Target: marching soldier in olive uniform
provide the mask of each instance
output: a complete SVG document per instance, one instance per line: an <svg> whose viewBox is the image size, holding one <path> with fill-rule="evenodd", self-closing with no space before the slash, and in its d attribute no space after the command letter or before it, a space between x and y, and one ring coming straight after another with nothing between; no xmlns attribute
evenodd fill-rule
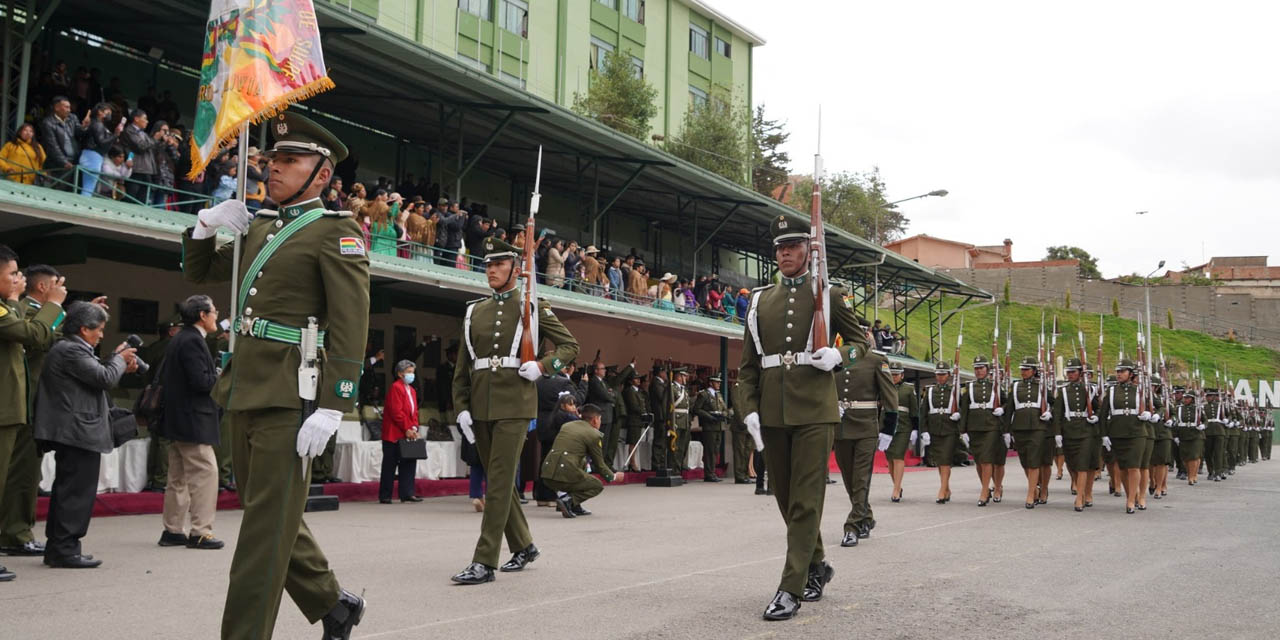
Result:
<svg viewBox="0 0 1280 640"><path fill-rule="evenodd" d="M1257 463L1260 459L1261 426L1254 411L1251 411L1245 423L1247 425L1246 436L1247 440L1246 449L1248 454L1247 458L1249 463Z"/></svg>
<svg viewBox="0 0 1280 640"><path fill-rule="evenodd" d="M604 488L600 480L586 472L587 459L591 460L594 470L605 478L606 482L622 481L626 476L622 473L614 473L604 457L602 449L602 437L600 433L602 413L600 408L592 404L586 404L580 411L582 419L569 422L562 426L541 468L541 479L547 487L560 493L557 499L557 509L566 518L591 515L591 512L582 507L583 502L600 494Z"/></svg>
<svg viewBox="0 0 1280 640"><path fill-rule="evenodd" d="M1168 467L1172 459L1172 431L1173 421L1172 416L1165 418L1165 407L1161 397L1163 381L1157 376L1153 376L1152 381L1154 410L1150 419L1154 438L1154 442L1149 462L1149 482L1148 493L1158 499L1162 499L1167 493L1167 483Z"/></svg>
<svg viewBox="0 0 1280 640"><path fill-rule="evenodd" d="M1206 427L1204 431L1205 441L1205 457L1208 469L1208 478L1213 481L1220 481L1226 479L1226 445L1225 408L1221 406L1219 392L1216 388L1204 388L1205 398L1201 415Z"/></svg>
<svg viewBox="0 0 1280 640"><path fill-rule="evenodd" d="M845 522L841 547L857 546L859 539L868 538L876 523L868 499L875 452L887 449L893 438L897 425L898 392L893 383L887 358L882 352L860 348L858 344L848 344L839 349L845 360L842 370L835 375L841 418L835 433L835 456L852 506Z"/></svg>
<svg viewBox="0 0 1280 640"><path fill-rule="evenodd" d="M1004 407L996 405L996 389L989 375L989 366L986 356L975 356L973 364L975 379L961 387L959 426L961 439L970 447L978 468L979 478L982 485L978 506L986 506L992 498L991 484L997 459L1004 458L1011 439L1003 419ZM998 480L996 486L1002 488Z"/></svg>
<svg viewBox="0 0 1280 640"><path fill-rule="evenodd" d="M691 416L690 412L693 400L687 386L687 369L682 367L672 369L671 391L674 397L674 412L673 419L676 437L674 443L675 449L671 453L669 467L682 472L688 470L688 446L691 435Z"/></svg>
<svg viewBox="0 0 1280 640"><path fill-rule="evenodd" d="M842 361L839 351L831 347L811 348L815 303L812 275L808 271L811 236L806 224L780 215L772 224L775 252L781 275L780 284L757 288L752 292L745 327L739 383L742 415L758 449L763 451L777 504L787 528L788 549L780 586L764 613L766 620L788 620L797 613L801 600L818 601L835 570L825 561L820 527L834 426L839 420L835 378L831 371ZM847 342L867 348L868 342L857 316L843 303L843 291L833 286L822 295L829 313L828 330L840 334Z"/></svg>
<svg viewBox="0 0 1280 640"><path fill-rule="evenodd" d="M906 382L904 376L905 370L900 364L890 364L889 370L893 383L897 390L897 421L898 427L889 446L885 451L885 456L889 464L893 487L891 494L891 502L900 502L902 497L902 481L905 470L905 456L909 446L914 446L917 440L920 426L919 421L919 408L914 386Z"/></svg>
<svg viewBox="0 0 1280 640"><path fill-rule="evenodd" d="M1224 411L1226 415L1226 473L1233 476L1241 458L1241 433L1237 407L1228 400L1224 405Z"/></svg>
<svg viewBox="0 0 1280 640"><path fill-rule="evenodd" d="M722 379L718 373L708 378L708 387L699 393L694 404L694 411L698 418L702 433L704 482L721 482L715 471L717 456L721 446L721 438L727 416L727 407L720 391Z"/></svg>
<svg viewBox="0 0 1280 640"><path fill-rule="evenodd" d="M936 500L936 504L945 504L951 499L950 479L952 467L952 459L955 453L959 432L958 422L961 417L960 412L951 413L953 387L950 379L951 369L949 362L942 361L935 364L935 374L936 384L928 386L924 391L924 398L922 410L925 420L925 430L920 436L930 463L938 469L940 480L940 485Z"/></svg>
<svg viewBox="0 0 1280 640"><path fill-rule="evenodd" d="M1012 413L1009 426L1028 484L1025 508L1032 509L1038 504L1047 504L1049 465L1044 464L1047 454L1051 459L1051 453L1057 439L1050 440L1049 422L1054 418L1050 403L1042 412L1041 401L1041 386L1043 382L1035 377L1040 367L1036 358L1029 356L1024 358L1019 367L1021 379L1013 382L1009 393L1004 398L1004 414ZM1048 398L1048 402L1052 403L1054 398Z"/></svg>
<svg viewBox="0 0 1280 640"><path fill-rule="evenodd" d="M1098 467L1098 454L1095 448L1095 426L1099 421L1096 411L1096 399L1088 385L1082 379L1083 366L1079 358L1071 358L1066 361L1067 382L1060 388L1054 400L1052 412L1052 433L1056 444L1060 444L1064 453L1066 466L1072 477L1072 485L1075 496L1074 509L1078 512L1093 505L1092 492L1095 472Z"/></svg>
<svg viewBox="0 0 1280 640"><path fill-rule="evenodd" d="M664 365L660 363L654 365L648 387L647 403L649 410L653 415L652 427L651 468L656 472L676 467L671 462L671 437L675 433L668 433L670 426L669 421L674 420L671 405L672 400L668 374Z"/></svg>
<svg viewBox="0 0 1280 640"><path fill-rule="evenodd" d="M1199 411L1195 403L1195 393L1180 386L1175 388L1175 404L1172 415L1174 423L1173 434L1175 443L1182 458L1185 471L1183 477L1191 487L1197 484L1200 465L1204 452L1205 440L1203 434L1205 426L1199 418Z"/></svg>
<svg viewBox="0 0 1280 640"><path fill-rule="evenodd" d="M233 243L217 244L216 231L220 226L245 235L238 275L240 280L232 328L238 335L233 355L224 366L213 396L225 410L233 442L233 464L244 514L232 564L222 626L223 638L263 638L272 635L282 592L285 588L309 622L323 621L326 638L347 638L364 613L365 600L341 588L302 517L310 482L310 464L337 430L343 413L352 409L360 375L369 317L369 265L361 229L349 212L327 211L319 197L348 151L330 132L306 118L287 111L270 122L276 141L271 154L269 196L281 205L279 211L260 211L252 219L241 202L232 199L200 212L197 225L183 233L184 275L190 283L229 281L233 273ZM318 327L317 354L303 354L301 346L310 326ZM314 365L302 359L316 357Z"/></svg>
<svg viewBox="0 0 1280 640"><path fill-rule="evenodd" d="M1125 491L1127 513L1133 514L1136 508L1145 510L1145 495L1140 495L1139 487L1142 455L1146 444L1145 425L1150 415L1141 408L1139 400L1139 390L1133 379L1135 368L1134 362L1123 358L1116 366L1117 383L1105 392L1100 401L1099 415L1103 425L1103 446L1107 449L1114 449L1116 462L1120 470L1120 478Z"/></svg>
<svg viewBox="0 0 1280 640"><path fill-rule="evenodd" d="M615 407L619 402L617 389L628 382L634 372L634 360L621 371L610 371L601 360L597 360L594 364L588 381L587 402L596 405L601 411L603 442L605 460L613 461L616 453L619 436L620 421L615 418Z"/></svg>
<svg viewBox="0 0 1280 640"><path fill-rule="evenodd" d="M519 356L523 327L522 322L523 292L519 285L518 249L503 241L491 238L484 241L487 281L494 294L467 305L462 333L465 350L460 354L453 381L453 398L460 428L468 440L476 445L488 477L480 536L470 565L451 579L459 584L478 584L494 581L503 534L514 557L500 567L503 572L520 571L539 556L513 486L521 452L530 420L537 416L537 390L534 382L544 375L554 375L578 355L578 344L544 300L536 301L537 322L533 339L535 353L543 339L551 340L555 349L537 360L521 363Z"/></svg>
<svg viewBox="0 0 1280 640"><path fill-rule="evenodd" d="M67 295L64 278L58 277L50 284L48 301L37 311L28 316L15 301L23 291L24 278L18 268L18 256L6 246L0 244L0 399L0 493L5 503L17 500L23 512L21 519L25 521L26 505L21 503L19 494L25 495L31 490L24 486L32 472L23 460L14 458L26 456L33 459L38 468L38 458L32 434L28 367L26 349L42 353L51 347L64 316L62 305ZM0 582L11 581L17 576L0 565ZM20 543L14 550L23 555L35 555Z"/></svg>

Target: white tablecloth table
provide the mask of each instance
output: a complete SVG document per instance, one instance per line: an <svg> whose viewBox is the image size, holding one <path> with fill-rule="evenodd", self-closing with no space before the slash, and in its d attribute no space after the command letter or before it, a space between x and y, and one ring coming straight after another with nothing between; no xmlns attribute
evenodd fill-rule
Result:
<svg viewBox="0 0 1280 640"><path fill-rule="evenodd" d="M382 457L382 441L339 442L335 448L334 463L336 476L345 482L363 482L378 481L380 477ZM454 441L427 441L427 459L418 461L415 477L433 480L448 478L466 477L469 468L461 459L461 443L455 431Z"/></svg>
<svg viewBox="0 0 1280 640"><path fill-rule="evenodd" d="M102 455L97 493L114 492L136 493L141 491L147 482L147 457L149 438L138 438L130 441L109 453ZM42 457L40 489L44 491L51 491L56 467L54 452L48 452Z"/></svg>

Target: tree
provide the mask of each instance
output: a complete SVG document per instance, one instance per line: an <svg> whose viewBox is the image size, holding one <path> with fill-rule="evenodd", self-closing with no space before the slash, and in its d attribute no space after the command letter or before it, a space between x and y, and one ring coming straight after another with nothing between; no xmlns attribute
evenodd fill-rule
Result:
<svg viewBox="0 0 1280 640"><path fill-rule="evenodd" d="M1045 260L1064 260L1075 259L1079 261L1078 271L1081 276L1087 278L1101 279L1101 274L1097 266L1097 259L1081 248L1063 245L1047 247Z"/></svg>
<svg viewBox="0 0 1280 640"><path fill-rule="evenodd" d="M1119 318L1120 316L1120 305L1118 299L1113 297L1111 307L1112 305L1112 312L1113 316Z"/></svg>
<svg viewBox="0 0 1280 640"><path fill-rule="evenodd" d="M579 114L595 119L612 128L647 142L650 129L650 122L657 114L656 98L658 93L643 76L636 73L629 51L614 50L607 53L602 67L593 75L586 95L575 92L573 99L573 110Z"/></svg>
<svg viewBox="0 0 1280 640"><path fill-rule="evenodd" d="M755 191L769 197L776 188L787 182L790 161L789 154L779 148L789 140L790 134L783 129L781 121L765 119L764 105L757 105L752 123L752 186Z"/></svg>
<svg viewBox="0 0 1280 640"><path fill-rule="evenodd" d="M879 244L883 244L901 235L908 221L902 213L887 206L884 183L877 168L865 173L843 172L828 175L822 186L822 196L824 223L835 226ZM794 181L793 194L788 205L807 214L810 209L810 197L813 187L812 176L802 176Z"/></svg>
<svg viewBox="0 0 1280 640"><path fill-rule="evenodd" d="M1170 330L1174 329L1174 317L1172 309L1167 309L1167 325Z"/></svg>
<svg viewBox="0 0 1280 640"><path fill-rule="evenodd" d="M1064 308L1070 311L1071 305L1071 290L1069 286L1065 291Z"/></svg>
<svg viewBox="0 0 1280 640"><path fill-rule="evenodd" d="M1003 300L1004 304L1008 305L1011 301L1011 282L1010 278L1006 278L1003 285Z"/></svg>
<svg viewBox="0 0 1280 640"><path fill-rule="evenodd" d="M669 153L744 186L748 184L748 168L750 160L749 139L751 128L747 108L716 97L708 100L691 102L685 113L679 134L666 140L662 147Z"/></svg>

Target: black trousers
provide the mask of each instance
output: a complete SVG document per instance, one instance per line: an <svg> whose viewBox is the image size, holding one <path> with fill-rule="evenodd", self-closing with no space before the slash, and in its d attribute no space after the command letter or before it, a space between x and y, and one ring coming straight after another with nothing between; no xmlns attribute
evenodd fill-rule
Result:
<svg viewBox="0 0 1280 640"><path fill-rule="evenodd" d="M379 495L379 500L391 500L393 484L398 476L399 482L399 497L404 500L414 496L415 490L415 475L417 460L413 459L404 459L400 457L398 443L385 441L381 442L383 452L380 476Z"/></svg>
<svg viewBox="0 0 1280 640"><path fill-rule="evenodd" d="M766 464L763 452L756 450L753 445L752 450L752 454L754 457L753 464L756 474L756 483L757 489L762 489L766 488Z"/></svg>
<svg viewBox="0 0 1280 640"><path fill-rule="evenodd" d="M61 444L54 444L56 468L47 518L45 559L56 560L82 554L81 540L87 533L95 500L101 460L101 453Z"/></svg>
<svg viewBox="0 0 1280 640"><path fill-rule="evenodd" d="M535 482L533 491L535 500L545 502L557 500L557 492L547 486L541 479L539 471L537 482ZM537 467L540 471L543 464L553 445L553 441L540 441L540 445L539 454L537 462Z"/></svg>

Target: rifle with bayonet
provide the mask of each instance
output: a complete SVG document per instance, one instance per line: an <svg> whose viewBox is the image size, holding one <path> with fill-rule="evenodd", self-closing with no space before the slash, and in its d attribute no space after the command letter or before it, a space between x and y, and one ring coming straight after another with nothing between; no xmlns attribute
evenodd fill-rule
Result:
<svg viewBox="0 0 1280 640"><path fill-rule="evenodd" d="M829 327L830 313L827 290L828 280L828 267L822 214L821 187L823 172L823 163L820 150L821 130L821 111L819 111L818 134L818 146L814 161L813 189L811 201L810 222L811 231L810 250L810 267L812 290L815 297L812 327L812 350L816 351L829 346Z"/></svg>
<svg viewBox="0 0 1280 640"><path fill-rule="evenodd" d="M542 148L539 146L535 178L535 186L531 197L530 210L526 223L524 233L523 275L525 280L524 293L521 310L522 331L519 352L521 364L537 360L536 348L538 344L538 329L536 287L537 283L536 276L535 256L540 240L535 240L535 219L540 206L540 179L542 156Z"/></svg>
<svg viewBox="0 0 1280 640"><path fill-rule="evenodd" d="M962 314L960 326L957 336L957 340L953 363L952 376L953 385L951 403L950 409L949 413L953 415L960 411L960 368L959 363L961 355L961 348L963 340L963 330L964 318Z"/></svg>
<svg viewBox="0 0 1280 640"><path fill-rule="evenodd" d="M1042 415L1049 410L1047 399L1047 385L1044 380L1045 370L1045 346L1046 340L1044 331L1045 327L1045 313L1042 309L1041 329L1038 337L1037 360L1037 364L1041 378L1041 383L1039 386L1039 410Z"/></svg>
<svg viewBox="0 0 1280 640"><path fill-rule="evenodd" d="M1078 341L1077 345L1079 357L1083 371L1082 379L1084 380L1086 391L1086 418L1093 418L1093 411L1092 407L1094 399L1092 383L1085 344L1084 334L1079 322L1077 325L1077 333Z"/></svg>
<svg viewBox="0 0 1280 640"><path fill-rule="evenodd" d="M1057 389L1056 388L1057 381L1056 370L1056 342L1059 332L1058 317L1055 315L1052 326L1052 332L1050 338L1050 343L1048 367L1042 371L1042 388L1047 385L1048 389L1043 392L1048 399L1048 406L1045 410L1052 405L1053 400L1056 396ZM1047 381L1043 376L1048 376Z"/></svg>
<svg viewBox="0 0 1280 640"><path fill-rule="evenodd" d="M992 373L992 381L994 392L994 403L993 407L999 407L1003 406L1001 395L1001 384L1002 380L1000 363L998 355L999 327L999 307L997 304L995 314L995 321L993 325L993 339L991 347L992 356L990 366L990 370Z"/></svg>

